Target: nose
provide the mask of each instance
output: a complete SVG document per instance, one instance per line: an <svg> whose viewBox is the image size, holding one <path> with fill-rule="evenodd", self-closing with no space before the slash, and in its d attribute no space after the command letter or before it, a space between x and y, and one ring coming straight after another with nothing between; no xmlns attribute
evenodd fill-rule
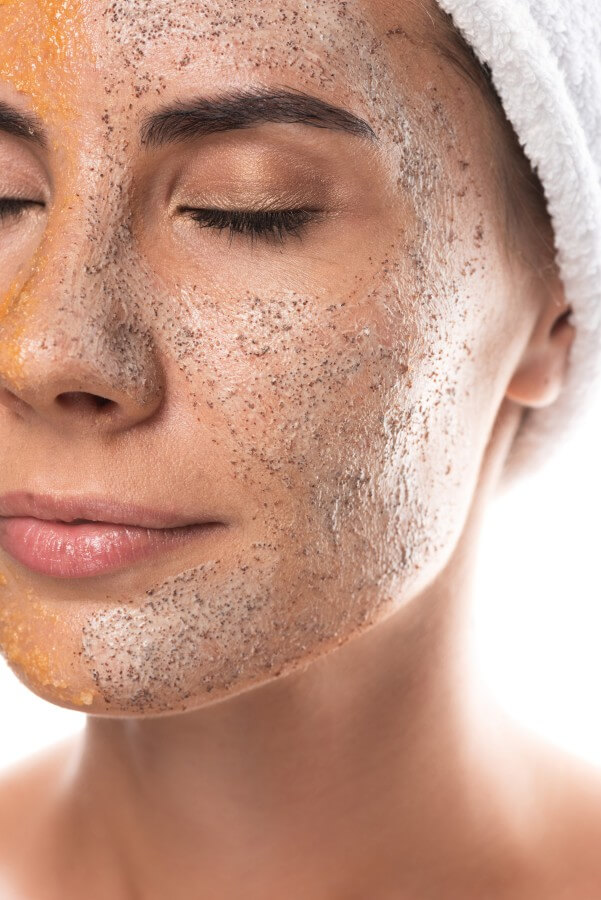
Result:
<svg viewBox="0 0 601 900"><path fill-rule="evenodd" d="M27 374L16 386L16 378L8 379L4 373L0 375L0 405L16 414L20 418L27 421L42 420L68 434L93 430L112 433L128 429L150 418L159 407L162 393L158 387L148 391L145 384L140 384L138 390L132 390L124 381L119 385L82 368L79 378L73 368L63 359L58 363L42 358L41 351L33 363L25 363ZM37 371L34 379L32 370L34 366Z"/></svg>
<svg viewBox="0 0 601 900"><path fill-rule="evenodd" d="M113 433L130 429L154 416L164 400L164 377L152 335L140 314L139 300L131 296L123 300L128 281L124 278L117 284L97 283L102 273L89 276L90 267L84 267L82 275L66 278L63 266L61 276L54 278L48 268L34 276L13 300L0 322L0 405L29 423L41 422L70 436L84 432Z"/></svg>

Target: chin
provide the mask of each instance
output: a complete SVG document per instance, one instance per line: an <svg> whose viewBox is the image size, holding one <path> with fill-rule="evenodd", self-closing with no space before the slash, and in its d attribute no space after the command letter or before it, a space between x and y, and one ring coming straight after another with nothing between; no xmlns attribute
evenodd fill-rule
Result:
<svg viewBox="0 0 601 900"><path fill-rule="evenodd" d="M92 670L94 678L92 682L87 678L70 682L44 677L39 669L26 668L8 659L9 664L15 674L24 685L41 699L63 708L101 717L130 718L161 717L199 710L271 685L302 672L374 626L376 621L367 622L343 637L336 636L294 654L284 652L283 646L271 652L271 658L264 654L254 654L257 659L252 667L240 656L236 661L230 658L219 661L219 665L205 671L178 672L170 682L162 670L146 666L143 671L130 666L124 669L118 664L114 666L114 680L105 669L100 686L100 660Z"/></svg>

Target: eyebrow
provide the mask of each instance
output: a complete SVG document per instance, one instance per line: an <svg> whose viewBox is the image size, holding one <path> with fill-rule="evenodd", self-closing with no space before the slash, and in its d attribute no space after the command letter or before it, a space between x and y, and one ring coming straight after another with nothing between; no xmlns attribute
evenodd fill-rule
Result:
<svg viewBox="0 0 601 900"><path fill-rule="evenodd" d="M34 144L43 148L47 146L47 142L43 126L41 122L36 116L26 113L19 112L17 109L0 100L0 132L1 132L19 137L32 144Z"/></svg>
<svg viewBox="0 0 601 900"><path fill-rule="evenodd" d="M209 134L245 128L264 123L298 123L314 127L346 132L353 135L377 141L376 134L367 122L348 110L301 91L290 89L256 88L223 92L213 97L198 97L188 101L177 101L160 109L145 119L141 129L141 139L146 146L154 148L170 143L185 141Z"/></svg>

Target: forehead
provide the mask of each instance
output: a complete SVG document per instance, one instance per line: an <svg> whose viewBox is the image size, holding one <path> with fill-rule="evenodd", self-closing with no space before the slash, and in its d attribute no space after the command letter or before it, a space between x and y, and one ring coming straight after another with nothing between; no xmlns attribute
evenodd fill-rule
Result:
<svg viewBox="0 0 601 900"><path fill-rule="evenodd" d="M210 93L213 87L235 87L252 83L310 88L324 99L346 100L352 109L375 124L393 114L394 94L391 84L391 58L398 49L398 25L408 31L418 27L423 16L411 2L386 3L372 0L279 0L278 4L253 0L110 0L4 0L0 4L0 29L3 34L0 50L0 77L31 97L35 106L44 114L75 118L77 111L94 106L116 105L119 99L140 106L191 92Z"/></svg>

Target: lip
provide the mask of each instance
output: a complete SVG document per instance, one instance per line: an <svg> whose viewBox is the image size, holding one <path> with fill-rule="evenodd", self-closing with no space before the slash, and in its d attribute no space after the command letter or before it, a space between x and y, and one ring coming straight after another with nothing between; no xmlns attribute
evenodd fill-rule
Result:
<svg viewBox="0 0 601 900"><path fill-rule="evenodd" d="M36 494L24 491L16 491L0 495L0 516L29 516L44 520L55 520L69 522L79 519L149 528L171 528L200 523L205 517L187 517L170 510L159 510L135 504L129 504L91 495L59 497L49 494Z"/></svg>
<svg viewBox="0 0 601 900"><path fill-rule="evenodd" d="M21 492L0 495L0 546L17 561L36 573L65 578L83 577L108 573L190 541L206 541L227 527L227 523L207 517L205 521L183 517L172 511L162 511L95 497L58 497ZM82 524L74 520L86 519Z"/></svg>

